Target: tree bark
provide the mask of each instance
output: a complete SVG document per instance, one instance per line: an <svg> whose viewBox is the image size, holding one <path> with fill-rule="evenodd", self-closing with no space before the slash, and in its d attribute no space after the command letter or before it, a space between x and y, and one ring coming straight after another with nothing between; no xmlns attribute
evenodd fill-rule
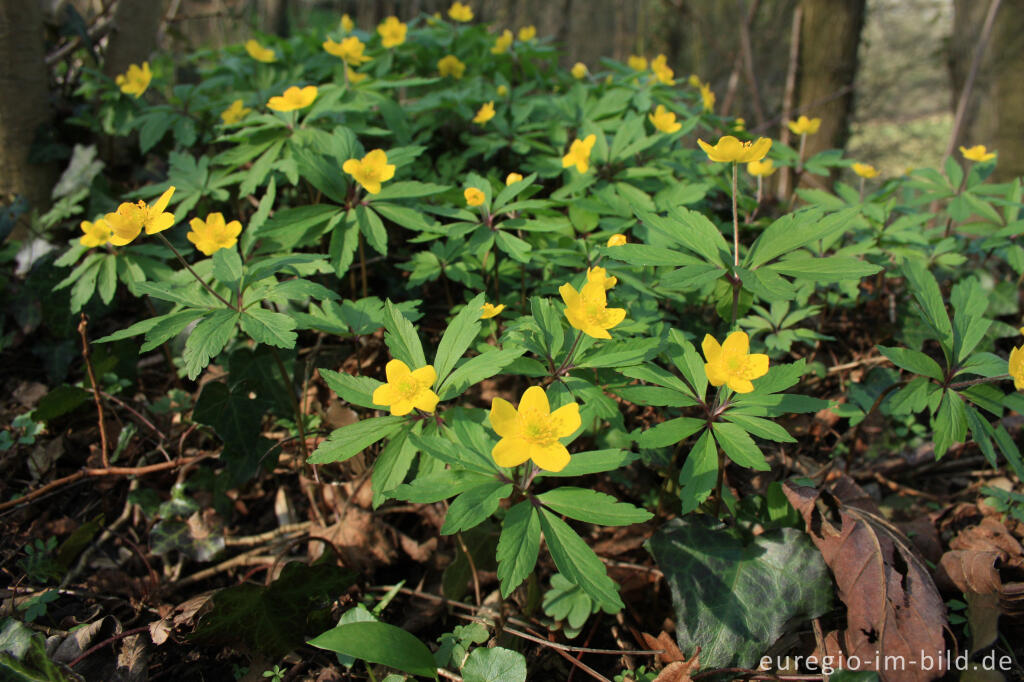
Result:
<svg viewBox="0 0 1024 682"><path fill-rule="evenodd" d="M960 136L953 145L973 146L980 143L1000 154L993 178L999 182L1024 175L1024 91L1020 86L1020 75L1024 69L1024 9L1019 2L1003 2L999 8L988 45L983 53L978 74L970 93ZM950 68L954 94L952 105L954 110L963 89L989 4L978 0L954 0L954 30L950 42ZM959 151L954 151L954 157L960 159Z"/></svg>
<svg viewBox="0 0 1024 682"><path fill-rule="evenodd" d="M853 109L854 85L858 62L857 54L865 15L865 0L801 0L802 22L800 37L800 50L796 86L797 90L795 118L802 114L811 117L820 117L822 121L818 133L807 137L805 156L809 157L825 149L843 148L849 136L849 121Z"/></svg>
<svg viewBox="0 0 1024 682"><path fill-rule="evenodd" d="M151 54L157 49L156 40L163 13L163 2L159 0L119 0L114 15L114 25L104 57L103 73L112 78L123 73L133 64L139 64L148 60Z"/></svg>
<svg viewBox="0 0 1024 682"><path fill-rule="evenodd" d="M43 39L44 35L42 12L39 2L23 0L0 0L0 92L5 93L0 99L0 202L6 202L8 195L17 194L26 197L36 208L48 205L56 168L49 165L29 163L29 153L37 129L48 124L51 118Z"/></svg>

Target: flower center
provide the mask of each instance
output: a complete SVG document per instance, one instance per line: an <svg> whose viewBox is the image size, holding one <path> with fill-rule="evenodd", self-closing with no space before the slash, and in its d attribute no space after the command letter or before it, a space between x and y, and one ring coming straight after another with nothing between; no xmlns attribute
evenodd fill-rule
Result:
<svg viewBox="0 0 1024 682"><path fill-rule="evenodd" d="M549 415L543 414L535 410L521 411L520 410L520 428L523 439L535 445L546 446L556 441L557 437Z"/></svg>
<svg viewBox="0 0 1024 682"><path fill-rule="evenodd" d="M407 399L411 399L417 395L420 392L421 388L418 382L411 376L400 380L396 383L396 389L403 398Z"/></svg>
<svg viewBox="0 0 1024 682"><path fill-rule="evenodd" d="M749 356L735 355L727 358L726 363L729 373L733 376L744 379L749 379L752 372L750 367Z"/></svg>

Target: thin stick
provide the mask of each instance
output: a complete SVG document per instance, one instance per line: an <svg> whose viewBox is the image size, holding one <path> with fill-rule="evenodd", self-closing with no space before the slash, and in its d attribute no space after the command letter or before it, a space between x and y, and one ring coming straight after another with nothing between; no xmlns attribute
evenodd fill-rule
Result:
<svg viewBox="0 0 1024 682"><path fill-rule="evenodd" d="M99 394L99 390L91 360L91 354L87 336L88 319L83 311L78 328L82 343L82 354L87 370L98 415L98 422L101 444L101 461L104 468L110 467L109 448L101 399Z"/></svg>
<svg viewBox="0 0 1024 682"><path fill-rule="evenodd" d="M781 121L791 120L795 99L796 83L800 50L800 39L802 20L802 5L798 4L794 12L792 25L789 57L782 108ZM785 166L779 176L778 196L783 202L788 198L792 179L791 174L792 170ZM790 140L790 132L787 125L781 125L780 143L788 145Z"/></svg>
<svg viewBox="0 0 1024 682"><path fill-rule="evenodd" d="M73 667L91 654L100 649L119 640L135 634L149 631L149 625L132 629L113 636L90 648L74 659L68 665L68 667Z"/></svg>
<svg viewBox="0 0 1024 682"><path fill-rule="evenodd" d="M194 270L190 264L186 261L182 255L162 233L157 233L167 247L168 246L182 264L205 289L221 302L229 309L237 310L240 309L228 301L222 296Z"/></svg>
<svg viewBox="0 0 1024 682"><path fill-rule="evenodd" d="M289 375L277 349L273 346L269 346L284 384L285 391L289 398L294 412L303 460L304 461L309 458L308 448L305 431L302 407L295 395L295 390L291 376Z"/></svg>
<svg viewBox="0 0 1024 682"><path fill-rule="evenodd" d="M361 231L358 236L358 247L360 259L360 266L362 289L362 297L365 298L368 296L368 292L367 275L364 239Z"/></svg>
<svg viewBox="0 0 1024 682"><path fill-rule="evenodd" d="M980 68L981 60L991 35L996 15L1001 4L1001 0L991 0L985 20L974 50L966 79L958 101L951 134L943 159L943 163L951 156L961 134L966 112L967 104L973 89L978 72Z"/></svg>
<svg viewBox="0 0 1024 682"><path fill-rule="evenodd" d="M461 532L457 532L457 537L460 547L465 554L470 568L473 584L475 602L478 609L482 605L479 579L474 560L462 536Z"/></svg>

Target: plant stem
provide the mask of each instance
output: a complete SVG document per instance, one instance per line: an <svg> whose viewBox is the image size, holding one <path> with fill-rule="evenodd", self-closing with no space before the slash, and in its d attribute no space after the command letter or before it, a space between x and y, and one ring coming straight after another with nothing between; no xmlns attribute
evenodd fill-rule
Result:
<svg viewBox="0 0 1024 682"><path fill-rule="evenodd" d="M732 203L733 225L734 259L734 268L739 268L739 229L737 196L738 192L738 164L733 161L732 168ZM738 310L739 292L741 284L738 274L734 269L731 282L733 290L733 298L730 328L735 327Z"/></svg>
<svg viewBox="0 0 1024 682"><path fill-rule="evenodd" d="M368 296L367 273L366 264L364 240L362 233L361 231L358 236L358 246L360 261L360 266L362 289L362 297L365 298Z"/></svg>
<svg viewBox="0 0 1024 682"><path fill-rule="evenodd" d="M98 415L98 425L101 443L101 460L103 468L109 468L110 464L109 457L109 447L100 393L91 361L91 355L87 335L87 317L83 311L78 327L78 331L81 337L82 345L82 354L93 391L93 395Z"/></svg>
<svg viewBox="0 0 1024 682"><path fill-rule="evenodd" d="M308 459L309 454L306 439L303 414L301 405L295 394L292 378L288 373L277 349L273 346L269 346L284 384L285 389L293 408L302 454L304 460Z"/></svg>
<svg viewBox="0 0 1024 682"><path fill-rule="evenodd" d="M946 388L954 390L958 390L972 386L985 383L991 383L1004 380L1010 378L1010 374L1005 374L992 377L985 377L977 379L964 381L951 384Z"/></svg>
<svg viewBox="0 0 1024 682"><path fill-rule="evenodd" d="M579 342L583 334L582 330L578 332L575 339L565 359L552 376L552 378L556 378L564 372L569 365L572 359Z"/></svg>
<svg viewBox="0 0 1024 682"><path fill-rule="evenodd" d="M240 307L232 304L215 290L201 277L183 257L181 254L161 232L156 234L174 254L182 264L195 279L211 294L228 308L241 312Z"/></svg>

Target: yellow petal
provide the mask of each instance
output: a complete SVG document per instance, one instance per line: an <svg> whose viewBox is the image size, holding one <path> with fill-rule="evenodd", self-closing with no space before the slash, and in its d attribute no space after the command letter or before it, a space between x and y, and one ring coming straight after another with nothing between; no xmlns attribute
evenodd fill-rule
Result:
<svg viewBox="0 0 1024 682"><path fill-rule="evenodd" d="M530 458L530 446L528 442L520 439L507 437L502 439L496 444L492 450L492 456L498 466L507 468L517 466Z"/></svg>
<svg viewBox="0 0 1024 682"><path fill-rule="evenodd" d="M729 378L729 374L724 365L718 362L706 363L704 367L706 376L711 385L717 387L725 384Z"/></svg>
<svg viewBox="0 0 1024 682"><path fill-rule="evenodd" d="M581 418L579 412L579 405L575 402L571 402L559 408L552 412L550 417L552 425L558 438L564 438L572 435L581 425Z"/></svg>
<svg viewBox="0 0 1024 682"><path fill-rule="evenodd" d="M752 392L754 388L752 383L750 380L737 377L734 375L729 377L727 383L728 387L737 393L748 393Z"/></svg>
<svg viewBox="0 0 1024 682"><path fill-rule="evenodd" d="M171 213L161 213L147 222L145 228L146 234L150 235L158 233L170 228L174 225L174 215Z"/></svg>
<svg viewBox="0 0 1024 682"><path fill-rule="evenodd" d="M530 411L546 415L550 415L550 405L544 389L538 386L530 386L524 393L521 399L519 407L520 412Z"/></svg>
<svg viewBox="0 0 1024 682"><path fill-rule="evenodd" d="M391 359L386 365L385 370L388 383L394 383L409 376L411 372L408 366L402 360L396 359Z"/></svg>
<svg viewBox="0 0 1024 682"><path fill-rule="evenodd" d="M569 308L574 309L581 305L580 295L571 284L567 283L559 287L559 292L564 302Z"/></svg>
<svg viewBox="0 0 1024 682"><path fill-rule="evenodd" d="M706 334L701 345L705 360L709 363L715 363L721 358L722 352L722 348L715 338L708 334Z"/></svg>
<svg viewBox="0 0 1024 682"><path fill-rule="evenodd" d="M492 428L498 435L504 438L510 437L514 435L516 431L516 424L517 414L516 410L512 404L501 398L497 397L492 400L492 404L489 417Z"/></svg>
<svg viewBox="0 0 1024 682"><path fill-rule="evenodd" d="M546 471L557 472L563 470L570 460L570 455L565 446L556 442L545 446L535 445L531 444L529 454L530 457L537 466Z"/></svg>
<svg viewBox="0 0 1024 682"><path fill-rule="evenodd" d="M436 382L437 376L435 368L431 365L427 365L411 372L412 377L419 385L430 388Z"/></svg>
<svg viewBox="0 0 1024 682"><path fill-rule="evenodd" d="M403 416L412 412L415 405L412 400L406 399L401 399L396 402L391 404L391 414L395 416Z"/></svg>
<svg viewBox="0 0 1024 682"><path fill-rule="evenodd" d="M382 384L375 389L372 395L372 402L376 405L385 406L389 406L398 401L399 396L396 390L390 384Z"/></svg>
<svg viewBox="0 0 1024 682"><path fill-rule="evenodd" d="M726 356L741 355L746 355L749 351L749 338L745 332L739 331L731 333L726 339L722 347L723 352Z"/></svg>
<svg viewBox="0 0 1024 682"><path fill-rule="evenodd" d="M414 407L425 412L432 413L436 408L437 404L439 401L439 396L434 392L432 390L426 389L417 394L414 399L413 402Z"/></svg>
<svg viewBox="0 0 1024 682"><path fill-rule="evenodd" d="M169 186L168 189L163 192L152 208L153 212L161 213L165 210L175 190L175 186Z"/></svg>
<svg viewBox="0 0 1024 682"><path fill-rule="evenodd" d="M769 357L764 354L752 354L748 356L747 371L747 377L750 379L755 379L767 374L769 367Z"/></svg>

